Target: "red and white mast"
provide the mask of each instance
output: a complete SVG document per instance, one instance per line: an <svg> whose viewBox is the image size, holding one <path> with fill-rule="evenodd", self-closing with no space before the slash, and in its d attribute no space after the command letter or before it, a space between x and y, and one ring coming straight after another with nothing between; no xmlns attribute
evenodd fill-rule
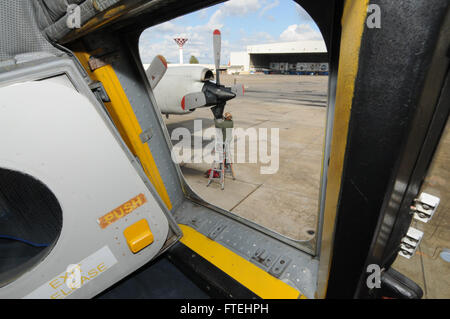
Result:
<svg viewBox="0 0 450 319"><path fill-rule="evenodd" d="M174 38L174 41L178 44L179 48L179 58L180 64L183 64L183 46L187 41L189 39L185 38Z"/></svg>

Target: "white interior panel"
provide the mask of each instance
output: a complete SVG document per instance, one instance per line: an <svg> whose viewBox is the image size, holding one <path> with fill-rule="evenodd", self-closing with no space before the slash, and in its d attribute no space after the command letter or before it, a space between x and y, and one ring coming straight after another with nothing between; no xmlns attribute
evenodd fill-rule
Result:
<svg viewBox="0 0 450 319"><path fill-rule="evenodd" d="M0 88L0 167L23 172L30 175L44 183L54 194L60 203L63 213L63 225L60 237L48 256L19 278L0 289L0 298L14 298L23 297L34 291L65 271L69 264L76 264L107 246L117 260L107 271L87 282L67 297L87 298L94 296L150 260L158 253L167 238L169 226L163 211L130 161L130 157L91 103L74 89L56 82L46 80L42 81L22 83ZM147 219L155 242L134 255L127 246L123 233L124 228L143 218ZM142 193L147 199L147 203L104 229L100 228L97 219L133 198ZM38 298L50 298L44 294Z"/></svg>

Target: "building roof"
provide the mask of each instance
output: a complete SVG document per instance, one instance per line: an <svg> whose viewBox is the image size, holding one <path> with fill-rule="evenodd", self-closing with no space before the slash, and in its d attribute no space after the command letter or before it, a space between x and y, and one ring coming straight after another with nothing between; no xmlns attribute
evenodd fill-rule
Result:
<svg viewBox="0 0 450 319"><path fill-rule="evenodd" d="M195 67L202 66L206 68L210 69L214 71L215 69L215 65L213 64L192 64L188 63L184 64L172 63L168 63L168 67L175 67L179 66L188 67ZM143 64L145 70L151 65L149 64ZM221 64L220 69L225 69L229 66L223 65L222 66Z"/></svg>
<svg viewBox="0 0 450 319"><path fill-rule="evenodd" d="M298 53L327 53L326 45L325 45L324 41L299 41L295 42L289 42L273 43L247 46L247 53L252 54L266 54Z"/></svg>

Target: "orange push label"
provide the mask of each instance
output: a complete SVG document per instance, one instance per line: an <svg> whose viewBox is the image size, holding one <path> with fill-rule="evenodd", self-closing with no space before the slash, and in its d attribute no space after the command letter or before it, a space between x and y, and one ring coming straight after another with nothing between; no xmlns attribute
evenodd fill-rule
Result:
<svg viewBox="0 0 450 319"><path fill-rule="evenodd" d="M101 217L97 220L101 228L103 229L120 219L124 217L133 211L147 202L147 200L143 193L138 195Z"/></svg>

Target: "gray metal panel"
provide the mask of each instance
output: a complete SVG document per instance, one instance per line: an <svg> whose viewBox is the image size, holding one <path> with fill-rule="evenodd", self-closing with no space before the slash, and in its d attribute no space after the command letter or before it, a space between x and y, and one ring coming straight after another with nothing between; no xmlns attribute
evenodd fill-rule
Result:
<svg viewBox="0 0 450 319"><path fill-rule="evenodd" d="M167 130L155 101L153 94L146 78L142 76L136 68L130 63L130 59L126 58L130 53L124 51L128 48L123 45L117 44L117 48L120 48L119 55L119 60L114 61L112 65L125 92L141 127L144 132L150 129L153 133L151 138L147 143L150 149L163 181L174 209L180 205L184 198L183 188L178 171L179 169L178 165L173 162L171 156L171 145Z"/></svg>
<svg viewBox="0 0 450 319"><path fill-rule="evenodd" d="M174 212L177 222L191 227L204 235L226 247L270 274L276 277L297 289L308 298L314 298L316 287L318 260L308 254L255 230L248 226L225 216L201 205L185 200L181 206ZM259 250L264 250L269 258L264 261L260 261L254 258L255 254ZM276 271L277 263L281 259L285 259L287 266L283 269Z"/></svg>
<svg viewBox="0 0 450 319"><path fill-rule="evenodd" d="M61 52L51 45L40 32L35 18L35 14L33 6L34 1L26 0L2 0L0 14L0 61L11 59L18 54L25 53L29 53L43 51L51 53L55 55L61 54Z"/></svg>

